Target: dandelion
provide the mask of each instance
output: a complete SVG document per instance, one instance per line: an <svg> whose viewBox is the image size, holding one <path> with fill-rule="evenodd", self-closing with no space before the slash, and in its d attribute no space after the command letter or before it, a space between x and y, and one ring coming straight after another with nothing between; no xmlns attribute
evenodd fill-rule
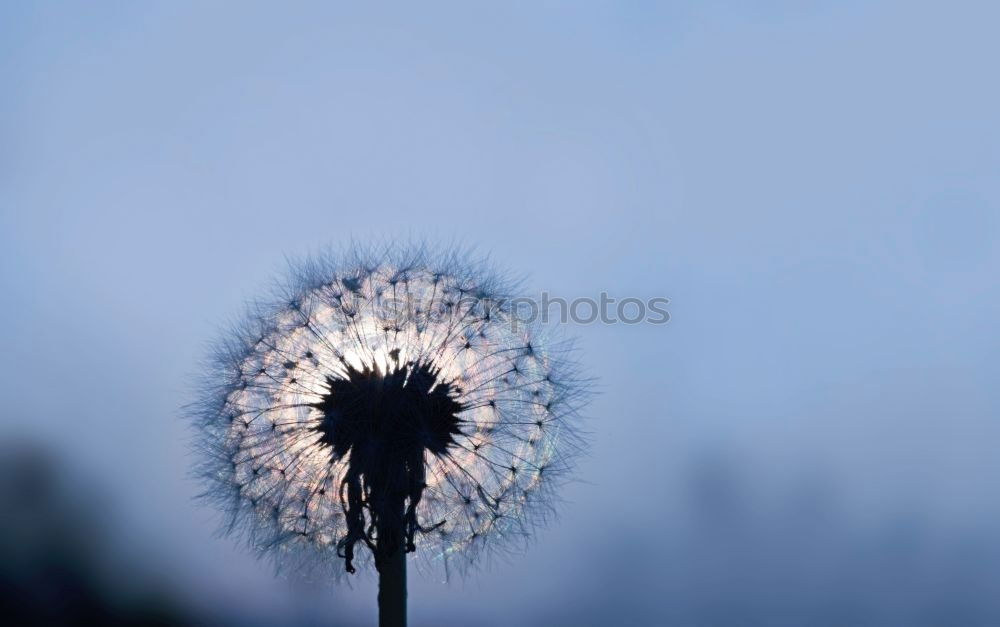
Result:
<svg viewBox="0 0 1000 627"><path fill-rule="evenodd" d="M272 303L260 305L216 347L193 413L199 427L200 475L209 482L205 497L227 512L225 531L245 538L253 549L282 568L311 575L335 576L371 566L379 573L380 625L405 625L406 555L413 552L424 566L461 571L497 550L522 547L535 526L549 518L555 493L582 445L573 420L587 393L564 344L529 320L521 320L511 300L513 286L487 267L460 254L436 254L423 250L363 252L356 250L313 258L297 266Z"/></svg>

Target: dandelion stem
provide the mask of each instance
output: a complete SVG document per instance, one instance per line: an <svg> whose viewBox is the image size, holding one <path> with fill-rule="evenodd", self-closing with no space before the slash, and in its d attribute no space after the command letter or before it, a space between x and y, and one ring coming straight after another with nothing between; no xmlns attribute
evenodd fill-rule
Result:
<svg viewBox="0 0 1000 627"><path fill-rule="evenodd" d="M376 554L380 556L378 560L379 584L378 600L379 612L379 627L405 627L407 623L407 584L405 540L402 521L403 511L401 506L398 514L400 519L394 523L379 524Z"/></svg>

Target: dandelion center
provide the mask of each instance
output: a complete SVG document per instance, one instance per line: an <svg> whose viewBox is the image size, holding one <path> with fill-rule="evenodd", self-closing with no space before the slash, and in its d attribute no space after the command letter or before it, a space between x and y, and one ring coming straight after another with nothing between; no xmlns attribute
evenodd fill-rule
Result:
<svg viewBox="0 0 1000 627"><path fill-rule="evenodd" d="M405 460L422 458L424 450L440 455L455 443L454 436L461 434L459 414L464 407L455 399L452 385L438 380L439 371L429 364L408 363L401 365L397 363L385 373L376 363L358 370L349 364L345 365L346 375L327 376L328 392L317 406L323 413L323 418L316 428L322 435L320 442L329 445L335 458L342 458L350 454L350 463L369 473L381 467L397 466Z"/></svg>
<svg viewBox="0 0 1000 627"><path fill-rule="evenodd" d="M451 384L438 381L439 370L427 363L399 363L399 351L392 351L394 365L385 372L376 364L357 369L345 360L343 374L326 378L329 391L317 405L324 415L315 428L321 434L320 443L328 445L332 453L331 463L348 456L348 467L343 482L349 535L345 542L348 569L352 570L354 539L364 537L365 511L379 541L376 562L399 549L405 534L405 551L414 551L413 535L418 527L415 513L426 485L424 451L441 456L462 432L459 427L462 404L453 398Z"/></svg>

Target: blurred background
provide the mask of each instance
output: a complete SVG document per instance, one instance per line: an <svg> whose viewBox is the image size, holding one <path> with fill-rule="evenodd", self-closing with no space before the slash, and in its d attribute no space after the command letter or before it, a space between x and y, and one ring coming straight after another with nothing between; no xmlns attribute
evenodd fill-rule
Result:
<svg viewBox="0 0 1000 627"><path fill-rule="evenodd" d="M1 609L19 623L365 625L375 621L375 579L359 575L348 588L279 578L234 541L216 536L217 514L196 503L183 407L208 341L295 256L331 244L394 237L473 245L527 279L526 291L565 297L670 297L670 325L576 325L584 365L601 383L586 420L593 444L555 524L539 535L530 553L491 564L475 577L447 582L410 573L410 617L413 625L960 626L1000 625L1000 389L998 375L1000 132L998 5L992 2L709 0L702 2L561 2L354 6L343 3L162 2L4 3L0 8L0 495Z"/></svg>

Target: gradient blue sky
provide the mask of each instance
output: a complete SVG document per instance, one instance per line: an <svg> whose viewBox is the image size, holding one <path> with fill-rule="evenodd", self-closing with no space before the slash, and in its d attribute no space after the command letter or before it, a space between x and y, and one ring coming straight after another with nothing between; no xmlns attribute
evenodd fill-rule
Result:
<svg viewBox="0 0 1000 627"><path fill-rule="evenodd" d="M117 506L123 544L201 602L278 616L296 604L348 620L371 620L374 594L370 579L350 589L298 591L229 541L212 538L213 514L193 504L181 406L205 342L293 256L354 238L416 237L476 246L528 279L527 288L565 296L668 296L673 319L668 326L589 326L572 329L603 393L589 410L594 447L556 525L541 535L535 549L464 583L411 580L413 623L461 625L663 623L725 625L833 624L917 624L932 611L965 611L965 625L1000 617L994 593L999 585L998 410L1000 91L997 80L999 4L987 2L713 2L466 3L364 7L332 3L5 3L0 9L0 319L5 359L0 360L4 430L46 440L98 476Z"/></svg>

